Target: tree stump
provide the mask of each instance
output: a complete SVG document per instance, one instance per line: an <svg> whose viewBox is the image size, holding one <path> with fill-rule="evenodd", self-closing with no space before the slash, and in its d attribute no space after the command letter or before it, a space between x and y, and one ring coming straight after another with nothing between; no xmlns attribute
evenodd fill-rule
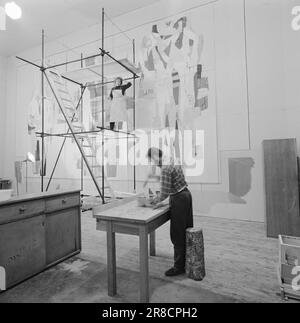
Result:
<svg viewBox="0 0 300 323"><path fill-rule="evenodd" d="M203 230L198 228L187 229L186 239L187 243L186 250L186 273L188 277L196 281L202 281L206 275L205 266L204 243Z"/></svg>

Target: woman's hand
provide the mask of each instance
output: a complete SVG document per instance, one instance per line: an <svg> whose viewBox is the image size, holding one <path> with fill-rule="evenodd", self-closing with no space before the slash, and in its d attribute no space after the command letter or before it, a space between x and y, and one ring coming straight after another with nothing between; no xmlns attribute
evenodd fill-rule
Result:
<svg viewBox="0 0 300 323"><path fill-rule="evenodd" d="M153 206L153 210L155 210L161 208L165 206L162 202L158 203L157 204Z"/></svg>
<svg viewBox="0 0 300 323"><path fill-rule="evenodd" d="M154 198L151 204L153 205L153 209L155 209L153 210L165 207L170 203L169 198L170 197L166 198L168 199L162 200L160 196L156 196L158 197Z"/></svg>

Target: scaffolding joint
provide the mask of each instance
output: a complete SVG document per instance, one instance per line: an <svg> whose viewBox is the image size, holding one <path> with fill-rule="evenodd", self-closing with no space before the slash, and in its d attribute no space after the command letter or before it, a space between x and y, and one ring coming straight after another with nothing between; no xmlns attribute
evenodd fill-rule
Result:
<svg viewBox="0 0 300 323"><path fill-rule="evenodd" d="M105 49L100 48L99 49L101 52L101 56L103 57L108 54L110 53L110 52L103 50Z"/></svg>

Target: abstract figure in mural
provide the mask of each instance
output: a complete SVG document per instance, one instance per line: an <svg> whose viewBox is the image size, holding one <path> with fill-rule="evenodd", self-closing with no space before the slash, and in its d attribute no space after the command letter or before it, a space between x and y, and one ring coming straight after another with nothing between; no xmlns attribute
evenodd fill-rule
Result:
<svg viewBox="0 0 300 323"><path fill-rule="evenodd" d="M40 92L40 87L38 83L39 80L36 77L35 82L35 88L32 96L30 101L28 105L28 118L27 122L28 130L28 134L30 137L30 145L29 150L35 152L35 158L36 162L33 165L32 173L35 175L41 174L42 167L41 162L40 142L41 140L36 133L42 132L42 111L43 101L42 96ZM54 131L57 119L57 112L56 107L54 101L50 99L51 96L47 95L48 89L46 86L46 94L44 98L44 114L46 122L44 126L44 132L51 135ZM44 157L45 163L43 169L44 175L46 171L46 161L48 153L48 147L47 142L52 142L52 136L45 139L46 145L45 143Z"/></svg>
<svg viewBox="0 0 300 323"><path fill-rule="evenodd" d="M28 126L28 134L30 135L35 132L40 130L41 126L41 100L39 92L37 92L33 95L32 99L29 104Z"/></svg>
<svg viewBox="0 0 300 323"><path fill-rule="evenodd" d="M160 26L156 25L152 26L152 33L144 37L141 48L141 53L139 61L143 74L145 83L150 83L156 95L159 113L162 114L161 119L165 118L175 104L177 118L181 128L191 128L192 124L192 119L189 125L184 118L185 109L198 107L201 103L202 109L205 104L205 99L199 100L198 95L198 91L206 85L201 76L199 81L195 85L195 74L200 63L203 49L203 37L196 34L188 25L188 21L187 17L182 17L174 22L170 21ZM175 127L175 121L171 124ZM165 125L164 121L161 125Z"/></svg>
<svg viewBox="0 0 300 323"><path fill-rule="evenodd" d="M185 109L194 107L195 102L194 79L196 65L200 63L203 46L203 38L192 31L187 24L187 17L182 17L173 23L168 21L167 25L169 26L169 34L163 37L168 43L167 49L169 57L169 67L172 71L173 79L173 86L174 100L179 103L176 104L180 124L183 125L183 115Z"/></svg>
<svg viewBox="0 0 300 323"><path fill-rule="evenodd" d="M155 113L153 123L154 126L158 128L163 128L165 125L165 119L169 109L171 108L171 96L172 92L171 81L171 76L168 67L168 57L162 50L164 47L164 42L158 32L157 26L153 26L152 33L144 37L142 43L139 61L143 74L143 82L142 86L144 94L145 95L155 100ZM154 94L154 97L151 95Z"/></svg>
<svg viewBox="0 0 300 323"><path fill-rule="evenodd" d="M28 134L31 135L42 131L42 94L40 93L40 89L39 84L37 84L34 91L31 99L28 105ZM49 95L44 96L44 107L45 119L48 121L45 125L45 133L52 133L54 128L55 128L57 115L56 116L55 102L51 99Z"/></svg>
<svg viewBox="0 0 300 323"><path fill-rule="evenodd" d="M202 75L202 65L198 63L197 70L197 71L194 77L194 81L195 99L195 108L199 108L200 109L200 113L208 109L208 97L209 85L208 78L203 78Z"/></svg>
<svg viewBox="0 0 300 323"><path fill-rule="evenodd" d="M105 84L103 89L102 85L95 82L94 83L90 83L88 88L90 95L90 108L91 108L89 117L90 121L90 123L88 126L89 129L97 129L97 126L102 125L102 88L104 92L104 96L107 96L107 87ZM80 98L80 92L75 99L74 97L74 102L79 102ZM105 78L105 82L107 81ZM80 121L83 122L83 120Z"/></svg>
<svg viewBox="0 0 300 323"><path fill-rule="evenodd" d="M203 67L201 60L204 44L203 36L195 33L189 25L187 17L180 17L179 19L152 26L151 33L145 36L142 41L139 62L143 75L141 84L143 99L151 93L153 94L151 104L147 101L151 107L156 107L152 110L155 115L152 121L151 128L165 129L164 128L174 129L177 133L184 130L191 130L196 134L197 126L197 117L201 116L202 112L208 109L208 105L209 83L208 78L203 76ZM196 144L196 139L194 134L192 141L195 156L202 157L197 153ZM174 146L177 157L184 152L179 152L179 143L176 143L177 138L175 138ZM142 106L145 106L145 99Z"/></svg>

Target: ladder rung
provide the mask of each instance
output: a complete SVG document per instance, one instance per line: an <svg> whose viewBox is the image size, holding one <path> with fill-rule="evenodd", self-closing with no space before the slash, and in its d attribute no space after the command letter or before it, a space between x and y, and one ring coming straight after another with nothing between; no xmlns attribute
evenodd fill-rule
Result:
<svg viewBox="0 0 300 323"><path fill-rule="evenodd" d="M63 101L72 103L72 102L69 98L61 97L62 102Z"/></svg>
<svg viewBox="0 0 300 323"><path fill-rule="evenodd" d="M74 106L73 105L69 103L65 103L64 106L70 108L74 109L75 110Z"/></svg>
<svg viewBox="0 0 300 323"><path fill-rule="evenodd" d="M55 78L53 79L54 81L61 78L60 77L58 74L57 74L53 72L51 72L53 77Z"/></svg>
<svg viewBox="0 0 300 323"><path fill-rule="evenodd" d="M58 89L58 91L65 94L70 94L64 89Z"/></svg>
<svg viewBox="0 0 300 323"><path fill-rule="evenodd" d="M51 70L50 73L55 75L58 76L59 76L58 72L54 71L56 70Z"/></svg>
<svg viewBox="0 0 300 323"><path fill-rule="evenodd" d="M59 85L64 87L66 85L64 83L57 81L59 80L54 79L53 81L55 81L53 82Z"/></svg>

